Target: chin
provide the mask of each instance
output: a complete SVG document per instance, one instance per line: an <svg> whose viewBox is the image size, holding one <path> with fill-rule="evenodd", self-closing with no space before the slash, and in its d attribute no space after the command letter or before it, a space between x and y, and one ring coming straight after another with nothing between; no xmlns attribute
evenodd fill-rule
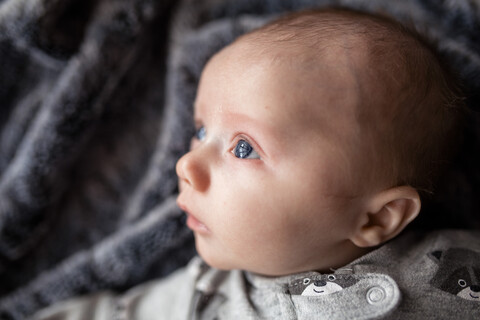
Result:
<svg viewBox="0 0 480 320"><path fill-rule="evenodd" d="M228 271L235 269L239 269L237 268L235 268L230 265L225 262L227 261L219 261L219 259L215 259L209 256L202 255L200 252L199 254L203 261L211 267L219 270Z"/></svg>
<svg viewBox="0 0 480 320"><path fill-rule="evenodd" d="M208 250L201 245L197 239L196 244L196 249L198 254L206 264L207 264L211 267L216 269L228 271L236 268L232 267L231 267L229 263L224 259L224 255L220 254L216 252L211 252L211 250Z"/></svg>

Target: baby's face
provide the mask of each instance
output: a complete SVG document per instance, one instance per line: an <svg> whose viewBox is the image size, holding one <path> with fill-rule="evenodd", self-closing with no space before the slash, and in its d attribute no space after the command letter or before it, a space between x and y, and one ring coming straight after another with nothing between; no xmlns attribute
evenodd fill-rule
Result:
<svg viewBox="0 0 480 320"><path fill-rule="evenodd" d="M309 270L326 270L345 265L358 249L348 240L352 233L369 190L361 182L367 171L359 129L355 122L356 109L359 103L357 78L339 52L331 52L312 68L303 63L295 63L293 58L279 63L267 58L251 59L252 46L247 43L237 43L222 51L210 61L202 75L195 104L196 137L192 141L191 151L182 157L177 164L181 192L177 202L188 214L187 224L194 232L198 252L209 265L222 269L241 269L267 275L283 275Z"/></svg>

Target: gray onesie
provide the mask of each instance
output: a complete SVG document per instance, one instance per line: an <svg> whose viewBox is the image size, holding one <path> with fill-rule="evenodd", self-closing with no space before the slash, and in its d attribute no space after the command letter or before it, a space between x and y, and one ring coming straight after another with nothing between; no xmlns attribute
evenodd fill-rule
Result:
<svg viewBox="0 0 480 320"><path fill-rule="evenodd" d="M313 319L462 319L480 319L480 231L437 231L429 234L409 233L401 236L347 265L328 274L309 272L281 277L267 277L237 270L225 272L210 268L198 258L193 259L189 266L176 272L167 278L137 287L120 296L108 292L71 300L49 308L39 313L35 318L44 320L117 319Z"/></svg>

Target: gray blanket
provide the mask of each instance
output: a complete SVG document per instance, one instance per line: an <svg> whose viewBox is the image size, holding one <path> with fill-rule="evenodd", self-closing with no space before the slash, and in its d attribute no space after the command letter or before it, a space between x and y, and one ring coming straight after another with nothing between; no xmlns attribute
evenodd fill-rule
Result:
<svg viewBox="0 0 480 320"><path fill-rule="evenodd" d="M203 66L211 55L241 34L284 12L310 7L337 5L390 15L415 27L433 39L462 80L471 110L480 111L480 3L476 0L451 1L425 0L182 0L0 0L0 319L22 319L38 309L68 297L105 289L121 291L146 280L165 276L186 263L194 254L193 237L184 224L184 216L174 203L177 190L175 162L187 149L193 132L192 107L197 82ZM479 205L480 121L477 113L472 113L466 128L465 141L458 158L431 199L425 199L427 204L414 228L480 228Z"/></svg>

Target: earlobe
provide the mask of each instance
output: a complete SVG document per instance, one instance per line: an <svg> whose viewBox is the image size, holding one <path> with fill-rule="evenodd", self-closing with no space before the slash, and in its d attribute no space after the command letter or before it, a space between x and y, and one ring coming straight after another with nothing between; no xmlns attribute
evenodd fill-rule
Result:
<svg viewBox="0 0 480 320"><path fill-rule="evenodd" d="M420 198L417 191L413 188L409 186L401 186L385 190L373 196L366 205L364 212L361 212L359 222L354 234L350 239L357 247L373 247L389 240L399 234L409 223L415 219L419 212L421 205Z"/></svg>

